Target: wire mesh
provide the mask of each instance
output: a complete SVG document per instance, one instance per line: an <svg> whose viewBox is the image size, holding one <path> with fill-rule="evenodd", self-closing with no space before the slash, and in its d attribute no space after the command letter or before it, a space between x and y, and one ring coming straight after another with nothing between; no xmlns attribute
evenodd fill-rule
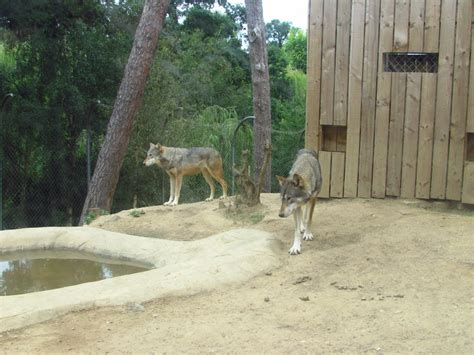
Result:
<svg viewBox="0 0 474 355"><path fill-rule="evenodd" d="M389 72L423 72L434 73L438 71L438 53L428 53L408 52L406 53L398 52L383 53L384 65L384 71Z"/></svg>
<svg viewBox="0 0 474 355"><path fill-rule="evenodd" d="M27 160L25 154L20 155L17 148L2 143L3 156L1 217L3 229L10 229L27 227L77 225L87 193L88 170L94 167L95 159L89 160L84 156L71 166L67 156L53 156L44 154L44 148L36 147ZM237 119L211 123L199 120L178 122L162 135L164 145L181 147L204 146L214 147L222 155L225 177L229 186L228 193L231 194L232 164L239 164L243 150L248 149L252 157L253 135L252 125L246 124L240 126L233 141L231 137L238 123ZM169 199L170 185L168 175L158 166L146 167L143 163L149 142L140 142L141 150L130 151L123 166L114 198L112 212L162 204ZM304 131L272 130L271 192L276 192L280 190L275 175L287 175L297 151L304 146ZM209 195L209 187L202 174L184 177L179 203L191 203L205 200ZM223 194L220 186L216 181L216 198ZM234 151L235 157L231 158Z"/></svg>

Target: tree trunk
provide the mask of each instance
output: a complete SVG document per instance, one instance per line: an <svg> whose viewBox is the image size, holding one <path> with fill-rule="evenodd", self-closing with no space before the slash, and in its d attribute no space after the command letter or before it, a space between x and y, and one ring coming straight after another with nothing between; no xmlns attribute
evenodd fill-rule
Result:
<svg viewBox="0 0 474 355"><path fill-rule="evenodd" d="M135 115L138 110L157 45L159 35L163 25L170 0L146 0L140 21L136 31L133 45L120 87L117 96L112 114L108 124L105 140L101 149L81 215L80 224L83 224L88 211L91 208L110 211L113 197L118 182L120 170L126 153Z"/></svg>
<svg viewBox="0 0 474 355"><path fill-rule="evenodd" d="M271 113L270 90L267 50L266 45L265 24L263 18L262 0L245 0L247 18L250 58L253 91L254 127L254 138L253 151L255 167L255 179L257 180L260 171L263 166L265 155L264 147L266 142L271 142ZM263 192L269 192L271 184L271 168L266 171L263 186ZM271 167L271 161L268 165Z"/></svg>
<svg viewBox="0 0 474 355"><path fill-rule="evenodd" d="M239 169L235 167L233 169L233 173L235 176L239 191L236 200L236 205L242 203L243 203L250 207L261 203L260 196L262 189L265 175L267 171L268 165L271 159L271 144L267 141L264 148L265 156L258 180L254 181L248 174L248 157L249 153L248 150L243 150L241 160L242 164Z"/></svg>

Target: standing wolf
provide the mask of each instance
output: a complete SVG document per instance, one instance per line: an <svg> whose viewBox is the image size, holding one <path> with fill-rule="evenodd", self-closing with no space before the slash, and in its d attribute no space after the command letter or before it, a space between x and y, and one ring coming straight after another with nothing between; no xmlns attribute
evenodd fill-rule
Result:
<svg viewBox="0 0 474 355"><path fill-rule="evenodd" d="M204 147L182 148L166 147L162 145L151 143L144 163L147 167L155 164L163 168L170 178L170 199L163 205L168 205L173 206L178 205L182 183L183 176L195 175L201 173L204 177L210 188L211 192L209 197L205 201L212 201L214 198L215 188L213 178L218 181L222 188L223 192L222 198L227 198L227 184L224 178L222 159L216 149Z"/></svg>
<svg viewBox="0 0 474 355"><path fill-rule="evenodd" d="M311 149L302 149L298 151L295 160L287 178L276 176L281 186L281 206L279 214L280 217L287 217L293 213L295 221L295 230L293 246L289 250L289 254L294 255L301 253L301 248L302 238L305 240L313 240L313 235L310 230L314 208L317 196L321 189L322 181L321 170L317 152ZM302 215L302 206L305 206L304 219Z"/></svg>

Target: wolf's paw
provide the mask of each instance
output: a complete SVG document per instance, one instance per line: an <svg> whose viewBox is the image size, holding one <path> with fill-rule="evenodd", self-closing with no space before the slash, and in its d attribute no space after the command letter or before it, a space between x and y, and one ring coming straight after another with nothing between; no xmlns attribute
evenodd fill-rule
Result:
<svg viewBox="0 0 474 355"><path fill-rule="evenodd" d="M175 201L173 201L169 203L168 206L176 206L179 204Z"/></svg>
<svg viewBox="0 0 474 355"><path fill-rule="evenodd" d="M301 253L301 246L299 245L294 245L289 249L288 253L291 255L297 255Z"/></svg>
<svg viewBox="0 0 474 355"><path fill-rule="evenodd" d="M225 195L223 195L218 198L221 200L225 199L228 197Z"/></svg>
<svg viewBox="0 0 474 355"><path fill-rule="evenodd" d="M209 197L204 200L207 202L213 201L213 198Z"/></svg>
<svg viewBox="0 0 474 355"><path fill-rule="evenodd" d="M314 239L314 237L312 233L307 231L305 231L303 235L303 240L308 241L310 241Z"/></svg>
<svg viewBox="0 0 474 355"><path fill-rule="evenodd" d="M170 201L168 201L162 204L165 206L166 206L170 205Z"/></svg>

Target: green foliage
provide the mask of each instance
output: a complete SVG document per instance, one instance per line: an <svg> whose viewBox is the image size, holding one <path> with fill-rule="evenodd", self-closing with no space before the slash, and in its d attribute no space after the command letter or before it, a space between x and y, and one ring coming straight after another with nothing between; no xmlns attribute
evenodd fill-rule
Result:
<svg viewBox="0 0 474 355"><path fill-rule="evenodd" d="M263 220L265 216L266 215L260 212L258 212L250 215L250 217L249 217L252 224L256 224Z"/></svg>
<svg viewBox="0 0 474 355"><path fill-rule="evenodd" d="M267 40L268 44L275 44L281 48L287 39L290 32L291 27L290 23L286 22L282 22L278 20L274 19L269 23L266 24L266 30Z"/></svg>
<svg viewBox="0 0 474 355"><path fill-rule="evenodd" d="M272 110L274 118L278 116L278 120L273 124L272 143L273 148L272 163L272 167L273 175L286 175L289 171L294 160L296 152L304 146L305 111L306 89L306 74L298 70L294 70L288 69L287 74L288 84L292 93L291 98L284 100L272 99ZM280 187L274 178L272 181L272 191L278 191Z"/></svg>
<svg viewBox="0 0 474 355"><path fill-rule="evenodd" d="M185 18L189 10L194 8L194 6L198 6L204 9L209 10L216 6L222 6L226 8L230 7L231 5L227 3L227 0L171 0L170 5L168 11L169 18L173 23L178 24L179 20Z"/></svg>
<svg viewBox="0 0 474 355"><path fill-rule="evenodd" d="M133 209L135 210L133 210L128 214L131 216L136 218L141 216L145 214L145 211L141 210Z"/></svg>
<svg viewBox="0 0 474 355"><path fill-rule="evenodd" d="M270 86L272 99L276 99L285 100L291 97L291 90L286 73L289 65L287 58L282 48L275 44L269 44L268 49L269 72L271 85Z"/></svg>
<svg viewBox="0 0 474 355"><path fill-rule="evenodd" d="M6 28L14 33L21 40L25 40L39 33L50 38L59 38L74 27L77 21L83 22L89 26L93 27L106 22L104 7L100 5L100 2L92 0L74 1L52 1L38 0L20 1L0 0L0 7L1 11L0 16L0 26Z"/></svg>
<svg viewBox="0 0 474 355"><path fill-rule="evenodd" d="M300 29L296 28L292 28L289 34L288 39L285 43L283 47L285 52L288 57L290 65L294 68L302 71L306 73L307 55L307 38L305 33Z"/></svg>
<svg viewBox="0 0 474 355"><path fill-rule="evenodd" d="M100 216L107 215L109 214L109 212L101 209L91 209L86 215L84 221L85 224L88 225L90 224Z"/></svg>
<svg viewBox="0 0 474 355"><path fill-rule="evenodd" d="M244 5L243 4L239 4L233 5L229 3L227 3L223 5L225 9L226 14L229 16L236 25L239 31L243 31L246 24L246 10Z"/></svg>
<svg viewBox="0 0 474 355"><path fill-rule="evenodd" d="M98 139L104 131L123 68L123 57L128 53L131 40L127 33L107 20L113 18L107 8L94 1L84 1L80 7L77 2L48 2L37 0L26 2L7 2L0 0L4 30L1 42L0 76L1 80L0 95L10 92L15 93L2 115L2 124L9 130L2 130L4 160L3 189L7 207L4 211L7 227L29 226L68 223L80 214L84 194L87 188L85 174L76 174L78 168L84 171L85 163L84 149L78 149L86 128L99 133L94 136Z"/></svg>
<svg viewBox="0 0 474 355"><path fill-rule="evenodd" d="M183 29L190 33L197 31L203 32L204 37L214 37L231 38L237 29L235 23L228 16L215 12L211 12L200 7L192 7L187 14L186 18L183 23Z"/></svg>
<svg viewBox="0 0 474 355"><path fill-rule="evenodd" d="M4 73L7 72L11 72L14 70L15 66L15 62L14 55L7 49L5 44L0 42L0 65L1 67L0 72Z"/></svg>

